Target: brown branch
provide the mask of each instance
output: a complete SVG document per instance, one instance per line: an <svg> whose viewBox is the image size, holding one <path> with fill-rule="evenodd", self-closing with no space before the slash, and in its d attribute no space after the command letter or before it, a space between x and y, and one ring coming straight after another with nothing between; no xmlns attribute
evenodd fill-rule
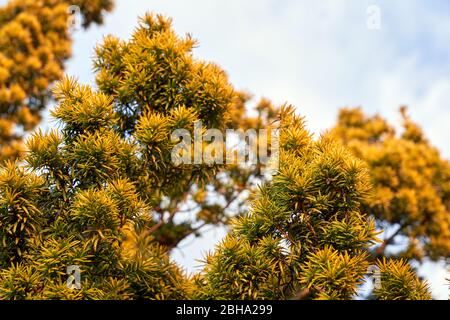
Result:
<svg viewBox="0 0 450 320"><path fill-rule="evenodd" d="M310 298L312 294L317 292L322 294L325 293L325 289L321 287L317 286L313 286L310 290L310 288L305 288L298 291L295 294L291 299L292 300L304 300Z"/></svg>
<svg viewBox="0 0 450 320"><path fill-rule="evenodd" d="M147 229L147 233L150 234L154 233L155 232L159 229L164 225L164 221L162 220L160 220L160 221L151 227Z"/></svg>
<svg viewBox="0 0 450 320"><path fill-rule="evenodd" d="M289 241L292 244L296 243L295 242L291 237L288 232L283 231L277 224L275 227L280 234L282 235L284 239Z"/></svg>
<svg viewBox="0 0 450 320"><path fill-rule="evenodd" d="M291 299L292 300L303 300L309 297L311 292L309 288L305 288L298 291L296 293Z"/></svg>
<svg viewBox="0 0 450 320"><path fill-rule="evenodd" d="M234 201L238 199L238 197L242 194L243 190L239 191L238 191L236 195L231 198L228 202L223 208L223 212L225 212L225 211Z"/></svg>
<svg viewBox="0 0 450 320"><path fill-rule="evenodd" d="M375 255L378 257L383 255L387 246L391 244L396 236L406 227L406 223L405 223L401 225L400 226L396 231L396 232L392 234L389 238L385 239L382 243L375 251Z"/></svg>
<svg viewBox="0 0 450 320"><path fill-rule="evenodd" d="M185 239L192 234L196 232L207 225L207 222L204 222L198 226L187 231L180 237L174 241L171 245L167 245L167 249L170 251L176 247L177 247L180 242Z"/></svg>

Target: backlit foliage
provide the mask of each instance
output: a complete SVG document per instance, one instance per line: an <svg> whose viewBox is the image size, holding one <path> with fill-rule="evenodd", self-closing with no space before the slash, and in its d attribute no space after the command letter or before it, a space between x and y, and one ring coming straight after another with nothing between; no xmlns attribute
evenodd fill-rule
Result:
<svg viewBox="0 0 450 320"><path fill-rule="evenodd" d="M1 205L0 210L2 243L0 249L3 267L0 294L4 298L60 298L64 299L143 298L157 299L186 298L190 288L186 285L187 281L180 269L169 260L167 251L197 228L188 221L175 221L174 216L180 209L177 204L185 200L193 186L211 180L217 171L217 166L175 166L171 160L171 150L177 142L170 139L172 131L181 127L193 131L194 121L202 119L207 123L226 123L234 92L219 67L196 61L169 28L162 38L157 33L170 27L164 18L147 15L135 33L132 52L143 50L155 37L168 40L155 43L144 56L156 56L163 50L175 50L165 53L166 59L156 61L152 68L145 69L149 88L154 88L153 79L162 78L169 80L179 71L170 67L171 63L178 63L180 55L186 58L184 68L192 74L178 84L179 99L186 97L180 105L167 104L166 108L153 108L154 103L142 105L133 104L133 124L123 112L125 107L116 96L81 85L71 78L64 78L53 91L58 104L51 112L62 128L45 133L36 131L28 141L25 165L8 162L0 172ZM67 266L72 264L80 266L83 281L82 290L74 294L65 284ZM170 101L173 91L164 86L157 99ZM32 282L36 275L45 280L35 286ZM208 106L215 108L208 114Z"/></svg>
<svg viewBox="0 0 450 320"><path fill-rule="evenodd" d="M374 294L378 299L385 300L414 300L431 299L431 296L426 285L418 280L416 276L409 266L403 261L395 263L384 259L377 262L381 272L380 287L374 289Z"/></svg>
<svg viewBox="0 0 450 320"><path fill-rule="evenodd" d="M353 151L355 155L364 160L370 168L371 181L374 187L372 197L366 199L363 205L364 210L375 218L383 228L387 225L393 226L394 231L387 235L385 240L375 251L375 255L383 255L387 246L393 244L402 236L407 240L407 246L401 254L407 258L421 259L426 256L435 259L442 257L448 257L450 253L450 163L441 157L437 149L432 146L418 126L410 120L406 113L406 108L402 108L401 113L403 117L403 129L398 135L394 128L379 116L368 117L359 109L345 109L341 110L337 124L332 133L337 137Z"/></svg>
<svg viewBox="0 0 450 320"><path fill-rule="evenodd" d="M335 141L326 136L314 141L304 128L303 119L293 115L293 109L289 107L281 110L280 167L273 181L262 186L253 202L249 214L236 219L232 226L232 232L219 244L214 252L207 255L204 270L195 280L198 286L197 298L234 299L306 299L351 299L356 293L359 285L363 283L364 277L371 262L368 251L370 245L377 241L374 221L367 217L361 210L360 202L367 198L370 185L366 167ZM426 299L430 297L426 287L401 261L389 261L389 266L397 271L392 271L383 264L382 272L385 285L376 293L379 298L416 299Z"/></svg>
<svg viewBox="0 0 450 320"><path fill-rule="evenodd" d="M170 20L164 17L146 14L128 42L109 35L96 49L95 65L98 90L78 83L73 78L65 77L53 91L57 104L51 113L58 120L59 128L47 132L35 131L26 143L27 152L22 161L7 162L0 168L0 299L189 299L193 298L242 299L352 299L372 262L368 248L377 241L374 221L361 209L371 191L367 167L328 134L315 141L304 128L303 119L295 116L292 108L277 109L265 98L255 105L253 117L247 114L251 98L247 93L234 91L225 74L217 65L194 58L192 52L195 42L190 36L180 37L172 30ZM195 121L203 121L205 127L255 129L280 126L280 166L278 172L251 195L254 185L264 181L262 164L249 168L237 163L226 165L175 165L171 158L171 151L178 142L171 139L172 131L182 128L193 134ZM196 234L206 225L227 223L232 219L231 232L206 259L203 272L189 278L169 257L170 250L189 235ZM401 261L383 260L379 265L386 283L375 295L381 299L429 299L427 285L418 280L407 264ZM67 266L77 265L81 271L81 290L67 287ZM249 213L245 204L245 198L253 199Z"/></svg>
<svg viewBox="0 0 450 320"><path fill-rule="evenodd" d="M194 122L200 119L204 128L216 128L267 129L276 116L276 109L265 99L256 104L256 115L250 116L246 113L251 98L249 94L235 91L228 82L226 74L215 64L194 58L192 52L197 43L190 35L179 37L171 28L171 19L158 15L147 14L140 21L140 25L128 42L108 35L101 44L97 46L94 65L97 72L96 81L101 92L112 98L116 118L106 121L115 121L119 133L124 137L132 135L140 142L146 145L147 163L152 168L144 174L154 181L153 186L146 186L141 188L157 188L157 195L154 190L146 193L154 195L153 204L159 219L154 228L160 243L172 248L189 235L197 235L205 225L227 223L231 215L244 211L248 192L262 179L261 164L247 169L236 163L210 167L189 165L174 169L169 155L174 145L168 138L174 129L188 129L193 137ZM187 211L196 213L194 218L176 218ZM75 122L79 117L79 111L72 112ZM99 119L105 119L104 115L99 115Z"/></svg>
<svg viewBox="0 0 450 320"><path fill-rule="evenodd" d="M93 23L101 23L103 19L103 13L112 9L113 4L111 0L97 0L93 1L83 0L10 0L8 4L0 9L0 161L17 157L22 149L22 138L24 134L34 128L41 119L40 112L47 104L50 97L50 87L54 81L62 77L65 61L71 56L71 42L69 16L69 5L75 5L79 6L83 21L83 26L87 27Z"/></svg>

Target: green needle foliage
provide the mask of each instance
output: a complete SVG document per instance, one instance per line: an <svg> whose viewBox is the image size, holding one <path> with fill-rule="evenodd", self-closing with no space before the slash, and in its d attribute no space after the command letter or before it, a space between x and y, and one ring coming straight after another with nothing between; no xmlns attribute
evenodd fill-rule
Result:
<svg viewBox="0 0 450 320"><path fill-rule="evenodd" d="M147 14L143 18L129 41L124 41L110 35L97 47L94 62L97 84L100 91L113 99L117 131L124 139L133 136L140 142L146 145L147 163L152 170L140 171L133 180L142 180L142 174L155 182L145 187L145 193L154 196L153 208L160 217L154 229L160 243L171 249L189 235L198 235L203 227L212 224L226 224L231 216L245 210L245 202L249 192L262 178L262 165L247 169L237 163L207 167L200 165L173 169L170 155L173 145L168 137L174 129L186 129L193 133L193 123L200 119L204 128L216 128L267 129L269 124L276 116L276 109L265 99L256 104L256 116L250 116L246 114L251 96L245 93L235 91L228 81L225 73L215 64L194 58L192 51L198 43L188 34L184 37L178 36L171 27L171 19L158 15ZM177 218L188 210L196 215L193 219ZM79 119L79 111L73 111L73 118ZM99 114L99 119L105 118Z"/></svg>
<svg viewBox="0 0 450 320"><path fill-rule="evenodd" d="M137 118L143 113L150 111L166 114L172 110L182 107L186 107L197 114L199 119L204 121L205 126L217 128L223 127L226 122L224 117L227 113L227 108L232 97L232 90L224 73L219 67L214 64L194 59L192 55L192 50L197 42L189 35L181 39L171 28L171 20L162 16L146 15L141 20L140 28L135 31L130 41L122 41L113 36L108 36L101 45L97 47L94 63L97 72L97 83L100 90L113 97L118 105L117 111L120 116L119 121L120 130L126 133L132 133L136 128Z"/></svg>
<svg viewBox="0 0 450 320"><path fill-rule="evenodd" d="M366 166L329 135L313 140L291 108L279 109L263 98L255 107L256 117L245 114L251 96L234 90L223 71L216 65L193 58L192 51L196 43L190 36L180 37L172 30L170 19L147 13L128 42L109 36L97 47L94 62L97 74L98 91L65 77L53 91L57 104L51 113L61 126L49 132L35 131L27 142L27 153L21 161L7 161L0 169L0 299L289 299L351 299L363 282L369 265L378 263L384 285L373 294L380 299L429 299L428 289L403 261L371 261L369 247L377 241L374 221L366 216L362 209L370 191L370 179ZM205 127L226 128L269 128L272 124L280 112L280 167L274 177L249 196L253 186L263 180L262 165L250 168L234 163L230 165L176 165L171 158L171 151L178 142L171 139L172 131L183 128L193 135L195 121L201 120ZM196 234L204 225L229 223L231 210L235 215L229 236L206 258L204 271L189 278L169 257L170 250L189 235ZM81 272L81 289L67 287L68 266L78 266ZM245 198L253 199L250 211L245 208ZM182 216L186 213L194 213L195 217Z"/></svg>
<svg viewBox="0 0 450 320"><path fill-rule="evenodd" d="M197 298L231 299L350 299L357 293L358 285L362 284L371 261L368 250L373 243L377 241L374 221L367 217L361 210L361 202L367 197L370 185L367 168L334 140L325 135L315 142L304 128L303 119L295 116L292 107L281 110L280 137L280 167L272 182L265 184L259 191L248 215L236 219L232 225L232 231L217 247L215 251L207 255L203 272L194 279L199 289L195 290ZM422 283L410 270L408 265L401 261L390 261L381 265L380 270L384 284L376 293L376 297L383 299L430 299L426 284Z"/></svg>
<svg viewBox="0 0 450 320"><path fill-rule="evenodd" d="M0 8L0 162L18 157L23 149L22 144L22 137L37 125L41 118L40 113L50 98L50 88L53 82L61 78L63 73L65 61L70 57L72 40L70 34L69 6L74 5L79 7L84 29L93 23L102 24L104 12L112 10L113 4L112 0L10 0L5 7Z"/></svg>
<svg viewBox="0 0 450 320"><path fill-rule="evenodd" d="M137 139L124 139L115 130L117 121L113 121L115 114L112 109L112 99L83 86L68 78L62 81L54 91L59 104L53 112L63 125L61 132L53 131L47 134L37 131L27 142L28 151L24 164L8 162L0 171L0 208L2 245L1 250L3 267L0 284L0 297L7 299L37 298L57 299L157 298L185 298L184 278L181 271L169 261L166 250L161 247L149 231L155 223L151 208L155 193L155 179L145 173L154 164L149 158L146 144L139 144ZM74 264L81 268L83 282L80 292L72 292L65 283L67 278L66 267ZM75 111L80 116L74 119Z"/></svg>
<svg viewBox="0 0 450 320"><path fill-rule="evenodd" d="M431 299L431 296L425 283L418 280L417 277L408 265L404 261L396 262L391 260L381 259L377 264L380 269L381 274L380 283L380 287L374 289L374 296L379 299L384 300L416 300Z"/></svg>
<svg viewBox="0 0 450 320"><path fill-rule="evenodd" d="M171 85L179 70L171 65L182 62L189 74L182 78L174 92L168 84L147 105L137 98L132 105L132 116L123 113L128 106L113 94L93 91L90 87L78 84L74 79L66 78L57 85L53 93L58 103L52 114L60 123L62 129L44 133L37 131L28 140L24 163L7 162L0 172L0 203L2 274L0 282L0 297L9 299L36 298L99 299L119 297L159 299L186 298L189 287L183 273L168 259L168 251L196 228L190 221L175 221L174 217L180 208L176 205L186 199L192 187L204 184L215 176L217 166L175 165L171 159L171 150L178 141L172 141L171 134L175 129L185 128L193 133L194 121L201 120L208 124L225 124L234 93L223 71L216 66L194 59L187 44L192 42L176 37L166 19L147 14L130 43L130 63L136 67L133 54L140 51L142 57L161 57L153 62L143 62L143 73L147 78L148 91L165 79ZM80 266L83 281L82 290L75 294L66 286L66 267L73 264ZM132 92L137 84L127 77L125 90ZM37 274L42 280L36 287L33 282ZM103 50L109 51L107 39ZM173 104L173 97L180 104Z"/></svg>

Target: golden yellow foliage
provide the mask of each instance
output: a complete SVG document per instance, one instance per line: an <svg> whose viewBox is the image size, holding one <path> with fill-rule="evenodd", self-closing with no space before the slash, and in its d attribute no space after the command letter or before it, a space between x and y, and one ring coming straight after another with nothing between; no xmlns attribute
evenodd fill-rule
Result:
<svg viewBox="0 0 450 320"><path fill-rule="evenodd" d="M436 259L450 255L450 162L440 156L439 152L425 137L421 129L408 117L406 108L402 107L400 111L403 118L403 130L399 133L380 116L366 116L361 109L342 109L339 116L338 123L332 131L333 136L339 139L353 151L355 155L364 160L370 168L371 181L373 185L373 196L364 203L364 210L376 218L379 223L387 223L396 227L396 231L392 236L387 238L377 250L378 255L385 253L386 246L395 243L395 236L404 236L408 241L408 247L400 254L408 258L420 259L426 256Z"/></svg>
<svg viewBox="0 0 450 320"><path fill-rule="evenodd" d="M112 0L97 0L93 1L81 0L68 1L60 0L10 0L5 7L0 8L0 161L15 158L23 151L22 140L23 135L35 127L41 119L40 111L46 106L50 98L50 87L53 82L61 78L64 70L64 64L71 54L71 41L68 9L70 5L78 5L84 19L83 24L86 28L92 23L102 23L103 13L112 9Z"/></svg>

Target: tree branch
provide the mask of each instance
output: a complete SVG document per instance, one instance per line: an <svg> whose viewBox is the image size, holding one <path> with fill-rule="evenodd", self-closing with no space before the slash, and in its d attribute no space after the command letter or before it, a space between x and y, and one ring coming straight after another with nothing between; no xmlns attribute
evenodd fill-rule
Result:
<svg viewBox="0 0 450 320"><path fill-rule="evenodd" d="M406 223L404 223L400 225L400 226L391 236L383 241L383 242L375 251L376 256L378 257L383 255L387 246L391 244L396 236L406 227Z"/></svg>

